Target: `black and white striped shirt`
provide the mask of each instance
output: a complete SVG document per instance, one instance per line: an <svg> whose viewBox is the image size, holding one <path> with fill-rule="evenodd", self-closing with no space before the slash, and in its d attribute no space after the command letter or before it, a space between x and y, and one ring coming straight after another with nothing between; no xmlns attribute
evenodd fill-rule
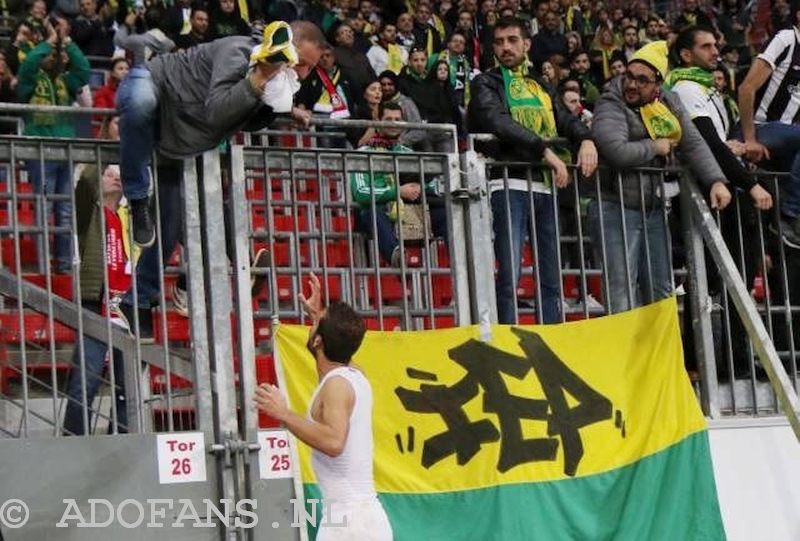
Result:
<svg viewBox="0 0 800 541"><path fill-rule="evenodd" d="M756 95L755 114L754 118L756 122L767 122L776 121L788 124L800 123L800 46L800 32L795 28L780 31L773 38L765 50L757 57L768 63L773 71L771 76L766 85L763 85Z"/></svg>

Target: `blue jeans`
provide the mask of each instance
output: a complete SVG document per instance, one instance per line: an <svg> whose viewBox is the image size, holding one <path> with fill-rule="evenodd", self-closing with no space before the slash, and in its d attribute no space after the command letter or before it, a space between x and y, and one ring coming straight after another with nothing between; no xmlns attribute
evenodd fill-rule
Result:
<svg viewBox="0 0 800 541"><path fill-rule="evenodd" d="M43 195L49 194L68 195L72 194L72 174L68 162L50 161L43 162L44 176L42 176L42 163L38 161L30 161L25 166L36 193ZM55 255L56 267L58 272L70 272L72 259L72 233L60 233L55 235ZM72 206L70 201L54 201L52 206L55 217L55 225L59 227L68 227L71 231L72 217ZM48 212L46 211L42 219L47 219Z"/></svg>
<svg viewBox="0 0 800 541"><path fill-rule="evenodd" d="M783 186L784 193L781 202L781 212L791 218L797 218L800 214L800 126L793 124L784 124L780 122L768 122L761 124L756 124L756 136L761 144L768 148L771 159L780 171L789 171L789 177Z"/></svg>
<svg viewBox="0 0 800 541"><path fill-rule="evenodd" d="M495 256L498 262L498 269L496 283L498 322L502 324L515 324L515 293L522 269L521 262L523 243L527 237L533 238L530 231L531 209L529 192L519 190L497 190L491 194L491 204L493 217L494 245ZM542 304L539 318L541 323L561 323L561 301L559 293L560 267L555 213L552 196L545 194L533 193L533 202L536 222L537 264L537 281L541 289ZM506 207L506 192L510 214L510 232L509 229L509 218Z"/></svg>
<svg viewBox="0 0 800 541"><path fill-rule="evenodd" d="M158 295L160 289L159 270L159 255L158 251L160 246L164 266L182 237L183 229L183 214L181 192L181 169L171 166L163 166L158 168L158 193L161 233L159 241L143 251L137 263L136 269L138 308L150 308L152 299ZM121 300L124 304L134 305L133 292L132 287Z"/></svg>
<svg viewBox="0 0 800 541"><path fill-rule="evenodd" d="M83 394L81 380L80 357L80 344L76 343L72 360L73 365L67 387L67 395L68 401L64 417L63 428L66 434L84 435L90 432L90 428L83 425ZM88 409L88 419L91 425L94 414L93 402L101 383L108 347L106 343L84 335L86 390L86 405ZM113 363L118 430L121 434L127 432L127 414L124 385L125 377L123 355L116 347L113 351ZM109 434L113 425L109 421Z"/></svg>
<svg viewBox="0 0 800 541"><path fill-rule="evenodd" d="M667 248L667 231L662 208L657 208L644 213L640 210L621 207L618 202L602 201L603 218L601 224L597 200L592 200L588 208L589 225L598 261L602 262L601 225L605 237L606 267L604 271L609 283L608 297L606 304L612 314L623 311L668 297L673 292L671 261ZM625 229L627 237L628 260L626 266L625 245L623 241L622 216L623 211L625 218ZM647 228L647 238L650 260L650 267L648 271L647 254L645 247L645 223ZM632 299L629 299L626 272L630 279Z"/></svg>
<svg viewBox="0 0 800 541"><path fill-rule="evenodd" d="M385 262L390 263L394 251L399 245L395 228L395 223L388 217L386 205L377 204L375 216L379 254ZM429 206L431 225L431 236L437 236L447 239L447 224L446 211L443 206ZM359 231L372 236L373 226L372 210L368 207L358 209L357 226Z"/></svg>
<svg viewBox="0 0 800 541"><path fill-rule="evenodd" d="M789 171L789 178L781 180L782 193L781 202L781 212L788 217L795 218L800 216L800 126L787 124L775 121L771 122L756 124L756 135L759 142L768 148L774 168L781 171Z"/></svg>
<svg viewBox="0 0 800 541"><path fill-rule="evenodd" d="M117 107L120 114L120 156L121 178L125 195L130 200L147 198L150 178L148 170L155 145L158 116L158 91L147 68L143 66L134 66L120 85L116 97Z"/></svg>

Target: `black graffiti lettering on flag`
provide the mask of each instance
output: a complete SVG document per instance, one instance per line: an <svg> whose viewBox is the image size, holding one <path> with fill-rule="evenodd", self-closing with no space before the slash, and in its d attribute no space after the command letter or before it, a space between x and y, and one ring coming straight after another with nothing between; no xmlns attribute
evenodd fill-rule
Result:
<svg viewBox="0 0 800 541"><path fill-rule="evenodd" d="M476 340L470 340L450 350L449 357L465 369L466 375L453 385L423 383L418 390L397 387L394 391L407 411L424 414L439 413L448 429L424 441L421 464L427 469L455 453L458 465L465 465L479 452L483 444L499 441L501 445L497 469L502 473L524 463L556 460L559 440L563 446L565 475L574 476L585 451L579 429L612 418L613 408L610 400L592 388L564 363L547 345L538 334L514 328L525 357L508 353ZM503 375L522 381L532 369L540 381L545 397L533 399L510 394ZM470 420L463 407L480 393L483 389L483 412L497 415L500 430L488 419ZM547 437L524 439L521 420L539 420L547 422ZM409 370L406 374L415 379L435 382L439 378L427 371L424 378L416 376L422 371ZM576 401L577 405L569 406L566 392Z"/></svg>

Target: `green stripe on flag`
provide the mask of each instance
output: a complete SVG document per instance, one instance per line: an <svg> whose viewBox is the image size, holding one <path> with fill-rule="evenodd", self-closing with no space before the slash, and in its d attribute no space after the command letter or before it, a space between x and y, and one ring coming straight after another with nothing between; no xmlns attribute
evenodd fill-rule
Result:
<svg viewBox="0 0 800 541"><path fill-rule="evenodd" d="M719 508L707 434L703 431L689 436L680 442L630 465L610 472L562 481L506 485L471 491L422 494L381 494L380 498L390 518L396 541L531 541L535 540L554 541L564 540L665 541L724 540L725 536ZM306 498L320 498L317 484L305 484Z"/></svg>

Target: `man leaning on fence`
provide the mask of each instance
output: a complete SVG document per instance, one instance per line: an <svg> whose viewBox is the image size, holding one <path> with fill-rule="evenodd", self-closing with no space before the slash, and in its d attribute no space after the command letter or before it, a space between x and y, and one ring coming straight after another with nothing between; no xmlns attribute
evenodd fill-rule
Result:
<svg viewBox="0 0 800 541"><path fill-rule="evenodd" d="M724 176L713 155L675 93L660 88L667 74L667 45L664 40L645 45L634 54L624 74L611 81L595 107L593 131L602 158L612 169L602 177L600 200L592 201L588 209L591 232L599 261L605 259L605 273L609 282L608 301L611 312L618 312L666 297L672 292L671 257L668 248L668 233L664 208L670 193L659 172L637 171L633 168L662 168L674 148L682 164L690 168L701 185L710 191L711 208L724 208L731 200Z"/></svg>
<svg viewBox="0 0 800 541"><path fill-rule="evenodd" d="M548 189L536 188L543 181L552 178L559 189L569 184L570 177L565 164L545 139L564 135L574 144L580 144L577 163L584 175L592 175L597 165L597 153L589 131L579 119L562 108L555 92L532 71L527 59L531 43L526 25L516 18L503 18L494 27L493 48L500 65L476 77L472 83L472 99L469 109L469 126L472 133L490 133L498 139L481 150L497 161L538 163L543 162L552 172L533 171L535 181L532 205L526 168L509 167L507 185L500 167L492 169L490 185L495 240L494 245L498 266L496 288L499 323L515 323L514 291L519 281L523 243L530 230L531 205L535 213L538 275L542 299L540 321L544 323L561 322L561 300L559 296L560 267L554 203Z"/></svg>

